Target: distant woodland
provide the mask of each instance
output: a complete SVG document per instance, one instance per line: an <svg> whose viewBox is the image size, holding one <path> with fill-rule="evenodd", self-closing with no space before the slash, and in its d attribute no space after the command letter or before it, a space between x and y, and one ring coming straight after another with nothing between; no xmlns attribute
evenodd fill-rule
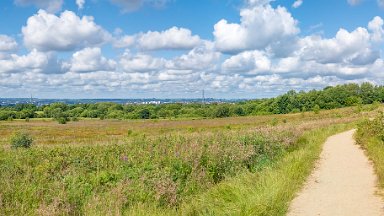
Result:
<svg viewBox="0 0 384 216"><path fill-rule="evenodd" d="M80 104L72 105L61 103L54 103L49 105L39 106L31 104L18 104L14 106L6 106L0 107L0 120L24 119L37 118L53 118L63 123L70 120L76 121L80 118L121 119L161 119L184 118L221 118L235 116L241 116L271 114L279 114L296 113L300 112L325 110L365 104L380 103L384 103L384 86L375 86L370 83L362 83L361 85L355 84L347 84L331 87L327 87L322 90L312 90L308 92L301 91L297 92L293 90L274 98L258 99L235 103L220 103L206 104L200 103L184 104L180 103L155 105L124 105L113 103Z"/></svg>

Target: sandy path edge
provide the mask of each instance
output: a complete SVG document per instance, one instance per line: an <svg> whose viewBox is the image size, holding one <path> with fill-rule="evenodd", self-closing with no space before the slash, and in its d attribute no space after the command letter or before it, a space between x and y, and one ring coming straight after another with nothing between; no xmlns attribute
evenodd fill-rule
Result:
<svg viewBox="0 0 384 216"><path fill-rule="evenodd" d="M290 216L298 216L303 215L307 216L316 215L329 216L333 215L342 216L365 215L369 216L384 215L384 202L376 193L377 189L376 184L377 179L372 164L365 155L363 150L356 144L353 138L355 130L352 130L329 137L324 144L322 153L316 167L308 179L303 189L292 202L287 215Z"/></svg>

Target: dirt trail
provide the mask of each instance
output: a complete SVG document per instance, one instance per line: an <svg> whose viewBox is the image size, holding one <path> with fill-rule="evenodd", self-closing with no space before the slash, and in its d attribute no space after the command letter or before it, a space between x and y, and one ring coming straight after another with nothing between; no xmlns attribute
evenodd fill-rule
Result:
<svg viewBox="0 0 384 216"><path fill-rule="evenodd" d="M369 216L384 215L384 205L383 200L374 193L377 191L376 184L376 176L374 172L373 167L361 149L355 143L353 137L354 129L328 138L323 148L320 159L315 169L309 178L304 188L293 201L291 204L288 216L309 216L313 215L330 216Z"/></svg>

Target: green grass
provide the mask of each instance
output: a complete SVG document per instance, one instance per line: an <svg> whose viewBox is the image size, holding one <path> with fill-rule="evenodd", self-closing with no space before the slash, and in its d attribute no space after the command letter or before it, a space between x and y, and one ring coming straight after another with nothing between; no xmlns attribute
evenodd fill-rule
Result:
<svg viewBox="0 0 384 216"><path fill-rule="evenodd" d="M289 206L289 202L294 198L295 194L302 186L305 180L312 170L315 162L318 158L323 144L328 136L353 128L353 124L343 124L328 127L308 132L297 141L298 148L260 172L254 173L246 173L240 176L228 180L211 189L193 201L185 206L185 214L190 215L285 215Z"/></svg>
<svg viewBox="0 0 384 216"><path fill-rule="evenodd" d="M360 118L360 114L354 114L350 109L323 112L317 115L310 113L300 114L189 121L106 121L94 120L75 122L63 125L40 121L32 122L1 122L0 127L1 140L0 157L0 215L169 215L224 214L263 215L283 214L288 203L308 175L326 137L349 127L344 125ZM8 143L11 132L24 129L31 134L36 142L30 149L11 149Z"/></svg>
<svg viewBox="0 0 384 216"><path fill-rule="evenodd" d="M362 146L365 150L370 159L373 161L374 167L378 177L378 184L381 190L384 190L384 115L381 113L379 116L372 120L364 120L358 125L358 129L356 135L356 139L358 144Z"/></svg>
<svg viewBox="0 0 384 216"><path fill-rule="evenodd" d="M3 214L12 215L22 214L27 215L39 214L43 211L49 211L53 209L70 214L84 214L93 208L110 209L107 199L119 210L123 211L139 204L155 203L155 207L166 208L177 208L185 198L202 192L220 182L228 176L234 176L244 170L255 170L266 161L273 160L288 147L282 144L277 137L267 139L258 133L246 134L216 134L209 136L161 136L154 139L140 138L135 141L121 145L41 148L1 150L0 155L0 194L3 202L1 210Z"/></svg>

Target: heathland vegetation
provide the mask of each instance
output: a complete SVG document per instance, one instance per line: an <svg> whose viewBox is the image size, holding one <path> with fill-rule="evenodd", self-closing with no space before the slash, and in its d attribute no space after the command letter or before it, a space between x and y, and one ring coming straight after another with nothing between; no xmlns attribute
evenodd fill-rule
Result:
<svg viewBox="0 0 384 216"><path fill-rule="evenodd" d="M358 129L356 135L357 142L365 149L369 157L373 161L378 177L380 190L383 191L384 187L384 113L380 111L380 114L376 118L372 119L367 119L363 121L358 125Z"/></svg>
<svg viewBox="0 0 384 216"><path fill-rule="evenodd" d="M54 118L60 123L65 123L70 120L78 120L78 118L122 119L160 119L183 118L219 118L235 116L240 116L295 113L309 111L313 111L317 112L322 109L332 109L350 106L384 102L384 86L375 86L369 83L364 83L360 85L356 84L346 84L333 87L327 87L322 90L314 90L307 92L297 92L292 90L280 96L273 98L252 100L237 103L211 104L204 104L200 103L186 104L138 105L124 105L112 103L81 104L69 105L62 103L55 103L39 107L32 104L19 104L15 106L0 107L0 120L40 118Z"/></svg>
<svg viewBox="0 0 384 216"><path fill-rule="evenodd" d="M253 117L235 117L222 119L178 120L82 120L61 125L46 119L32 119L28 122L17 120L0 122L0 214L7 215L172 215L178 214L195 215L229 214L282 215L286 211L288 204L307 176L321 149L321 144L328 135L350 128L354 122L364 116L374 116L377 106L367 105L360 108L353 107L335 110L294 114L257 116ZM15 131L24 131L34 139L31 148L10 148L10 142Z"/></svg>
<svg viewBox="0 0 384 216"><path fill-rule="evenodd" d="M279 97L231 104L204 104L124 105L107 103L78 105L54 104L46 106L21 105L1 108L2 112L13 113L14 121L0 121L0 215L284 215L290 202L309 174L321 150L321 145L328 136L353 127L362 119L374 118L383 107L379 103L383 101L383 87L366 84L359 85L349 84L306 93L289 92ZM359 136L382 142L382 117L359 125L365 133L359 132ZM141 113L147 115L143 120L122 120ZM66 121L71 118L75 120L66 124L58 124L50 118ZM120 114L112 118L111 114L117 110ZM174 114L160 116L161 111ZM84 115L91 112L97 113L93 116ZM357 106L326 110L351 105ZM28 113L32 115L23 116L19 113ZM222 112L226 115L212 115ZM201 112L210 114L196 115ZM231 116L227 118L211 118Z"/></svg>

